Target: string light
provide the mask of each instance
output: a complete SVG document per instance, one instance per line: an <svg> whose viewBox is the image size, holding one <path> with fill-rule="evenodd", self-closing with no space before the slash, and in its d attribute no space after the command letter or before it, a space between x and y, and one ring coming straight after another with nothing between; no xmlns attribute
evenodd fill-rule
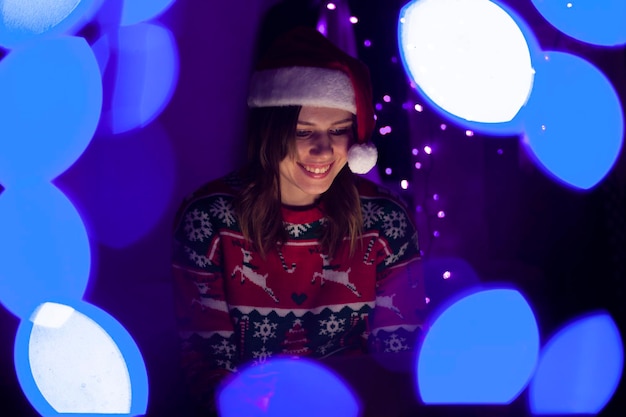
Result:
<svg viewBox="0 0 626 417"><path fill-rule="evenodd" d="M439 195L428 191L429 175L433 168L433 163L438 162L432 159L434 148L438 146L435 142L438 138L437 132L448 130L448 120L440 119L431 126L435 134L425 134L420 125L420 133L413 137L408 148L402 152L410 152L414 169L420 171L411 176L398 179L394 186L400 191L410 189L422 196L414 205L415 216L424 217L426 224L420 234L425 237L424 241L419 240L424 249L424 256L428 256L435 238L440 238L442 231L444 218L447 217L443 206L439 203L432 207L433 200L439 200ZM377 128L378 138L391 134L394 129L398 127L397 122L384 116L382 112L390 110L395 100L401 108L407 112L404 116L409 118L412 113L426 113L429 109L427 104L422 102L418 95L409 96L405 99L398 101L397 93L390 87L379 96L374 104L378 116L377 121L382 122ZM387 162L388 166L381 165L381 173L386 179L401 174L392 162ZM358 41L366 48L372 47L379 40L375 38L362 38ZM400 56L389 55L382 60L389 59L388 63L401 63ZM406 84L414 93L417 89L417 85L407 76ZM431 143L424 143L427 137L431 138ZM468 130L467 135L471 135L475 133ZM420 123L426 123L428 119L423 119ZM435 228L433 223L436 218L437 224ZM354 19L350 18L350 22L354 23ZM461 132L465 132L464 128Z"/></svg>
<svg viewBox="0 0 626 417"><path fill-rule="evenodd" d="M392 132L392 128L389 126L384 126L379 129L380 134L384 136Z"/></svg>
<svg viewBox="0 0 626 417"><path fill-rule="evenodd" d="M358 18L354 16L351 16L349 19L350 23L354 24L358 23Z"/></svg>
<svg viewBox="0 0 626 417"><path fill-rule="evenodd" d="M472 137L474 136L474 132L471 130L466 130L465 133L467 137Z"/></svg>
<svg viewBox="0 0 626 417"><path fill-rule="evenodd" d="M333 3L328 3L326 7L328 7L326 8L330 10L334 10L336 9L336 5Z"/></svg>
<svg viewBox="0 0 626 417"><path fill-rule="evenodd" d="M451 272L449 271L445 271L442 275L443 279L447 280L448 279L451 277Z"/></svg>

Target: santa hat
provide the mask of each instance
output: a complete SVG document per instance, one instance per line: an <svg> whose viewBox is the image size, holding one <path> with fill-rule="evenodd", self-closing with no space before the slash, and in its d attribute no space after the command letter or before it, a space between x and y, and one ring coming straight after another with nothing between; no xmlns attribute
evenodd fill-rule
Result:
<svg viewBox="0 0 626 417"><path fill-rule="evenodd" d="M348 163L351 170L359 174L364 174L370 171L377 161L377 148L369 141L375 126L372 92L369 71L365 64L342 51L315 29L300 27L278 38L258 64L256 70L252 75L248 103L249 107L268 107L298 105L337 108L348 111L356 115L357 123L357 142L348 150Z"/></svg>

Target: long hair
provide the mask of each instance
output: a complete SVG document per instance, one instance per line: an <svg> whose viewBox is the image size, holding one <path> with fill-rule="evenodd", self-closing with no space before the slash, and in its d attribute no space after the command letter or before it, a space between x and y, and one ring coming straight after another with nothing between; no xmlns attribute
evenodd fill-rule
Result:
<svg viewBox="0 0 626 417"><path fill-rule="evenodd" d="M295 133L301 106L254 108L250 109L248 124L248 161L242 173L245 184L235 199L234 204L244 238L251 242L254 249L263 257L288 239L288 235L282 220L279 167L280 162L295 151ZM321 234L318 238L323 250L333 257L344 239L348 239L350 243L350 255L354 254L355 249L362 230L363 223L359 196L355 184L355 176L346 165L339 173L328 190L320 196L320 202L324 210L325 221Z"/></svg>

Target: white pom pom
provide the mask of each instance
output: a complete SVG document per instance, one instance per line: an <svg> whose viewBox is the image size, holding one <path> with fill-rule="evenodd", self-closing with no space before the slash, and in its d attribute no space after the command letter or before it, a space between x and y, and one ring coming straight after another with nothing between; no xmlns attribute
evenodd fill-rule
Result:
<svg viewBox="0 0 626 417"><path fill-rule="evenodd" d="M365 174L371 170L375 165L377 161L378 153L376 147L370 143L364 144L356 144L350 147L348 154L348 165L352 172L358 174Z"/></svg>

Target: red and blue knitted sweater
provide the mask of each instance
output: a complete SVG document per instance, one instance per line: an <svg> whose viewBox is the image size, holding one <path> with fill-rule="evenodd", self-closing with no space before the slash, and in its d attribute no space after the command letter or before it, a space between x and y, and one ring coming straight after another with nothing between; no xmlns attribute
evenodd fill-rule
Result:
<svg viewBox="0 0 626 417"><path fill-rule="evenodd" d="M175 223L173 268L176 314L182 345L182 366L193 394L200 397L225 376L248 364L259 364L281 355L321 358L332 355L359 354L370 352L395 352L412 349L424 319L425 299L416 230L410 214L400 200L381 187L362 178L357 179L365 228L355 254L350 257L347 239L332 259L321 250L317 237L325 221L323 207L282 208L282 216L289 238L282 246L262 259L243 238L231 203L238 189L239 179L232 175L208 184L196 192L183 204Z"/></svg>

